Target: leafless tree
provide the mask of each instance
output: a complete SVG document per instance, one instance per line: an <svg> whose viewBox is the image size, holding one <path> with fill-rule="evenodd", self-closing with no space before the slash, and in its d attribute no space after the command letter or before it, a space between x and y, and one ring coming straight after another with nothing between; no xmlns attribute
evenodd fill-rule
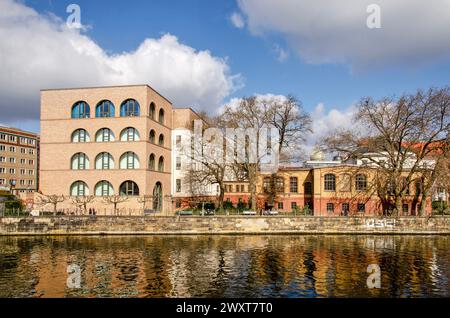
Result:
<svg viewBox="0 0 450 318"><path fill-rule="evenodd" d="M72 204L81 209L85 215L87 212L87 205L95 200L95 196L90 195L92 196L79 196L73 197L71 198Z"/></svg>
<svg viewBox="0 0 450 318"><path fill-rule="evenodd" d="M292 96L288 96L287 100L265 99L260 99L254 96L241 99L239 107L226 106L223 113L220 117L219 122L222 126L233 128L254 129L256 132L256 140L250 140L246 139L236 140L237 147L247 149L251 143L256 146L256 160L250 160L242 162L237 162L234 166L233 170L238 178L244 178L249 181L250 193L250 203L252 210L257 208L257 184L264 158L267 154L262 154L259 149L260 143L266 137L262 135L265 131L264 128L275 128L278 133L278 148L276 153L280 156L277 160L281 158L288 160L292 159L293 155L298 155L298 147L306 137L307 133L311 131L311 120L308 114L303 110L300 102ZM270 141L268 141L268 147L272 146ZM277 178L274 173L273 178Z"/></svg>
<svg viewBox="0 0 450 318"><path fill-rule="evenodd" d="M379 185L378 193L384 207L393 205L395 214L400 214L403 199L408 192L412 183L422 176L437 168L436 164L426 161L436 149L435 145L449 134L450 125L449 86L439 89L429 89L426 93L420 90L413 94L406 94L397 98L387 97L376 101L371 98L364 98L359 102L357 111L352 129L336 131L324 139L324 144L330 150L346 156L348 158L364 160L377 168L376 180L373 181ZM423 215L428 191L424 191L422 195L421 212Z"/></svg>
<svg viewBox="0 0 450 318"><path fill-rule="evenodd" d="M45 195L41 194L37 199L37 200L36 204L39 206L44 206L48 204L52 205L53 207L53 212L55 216L57 212L57 208L58 204L64 202L66 199L67 198L63 195Z"/></svg>
<svg viewBox="0 0 450 318"><path fill-rule="evenodd" d="M113 205L114 210L114 214L116 215L118 214L118 210L117 208L118 204L125 202L128 200L128 196L116 195L111 195L113 196L109 196L103 197L103 201L107 204Z"/></svg>
<svg viewBox="0 0 450 318"><path fill-rule="evenodd" d="M144 211L148 202L153 202L153 195L145 195L138 197L137 201L142 204L142 207L143 211Z"/></svg>

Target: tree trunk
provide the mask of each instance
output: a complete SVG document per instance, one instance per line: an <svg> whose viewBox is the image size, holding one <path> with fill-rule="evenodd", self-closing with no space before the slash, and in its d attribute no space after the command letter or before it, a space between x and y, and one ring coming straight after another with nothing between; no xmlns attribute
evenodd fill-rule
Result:
<svg viewBox="0 0 450 318"><path fill-rule="evenodd" d="M402 212L402 202L403 204L402 196L397 196L395 200L395 208L394 215L396 216L400 216Z"/></svg>

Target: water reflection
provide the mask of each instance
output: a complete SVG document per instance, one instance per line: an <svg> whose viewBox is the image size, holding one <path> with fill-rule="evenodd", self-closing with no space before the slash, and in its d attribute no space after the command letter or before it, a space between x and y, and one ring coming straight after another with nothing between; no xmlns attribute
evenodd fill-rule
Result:
<svg viewBox="0 0 450 318"><path fill-rule="evenodd" d="M6 237L0 238L0 297L431 297L448 297L450 293L449 281L450 269L449 236L199 236L157 237L36 237L26 238ZM381 268L381 289L368 289L366 283L368 275L366 269L369 264L378 264ZM67 267L71 264L77 264L81 270L81 289L71 289L67 287Z"/></svg>

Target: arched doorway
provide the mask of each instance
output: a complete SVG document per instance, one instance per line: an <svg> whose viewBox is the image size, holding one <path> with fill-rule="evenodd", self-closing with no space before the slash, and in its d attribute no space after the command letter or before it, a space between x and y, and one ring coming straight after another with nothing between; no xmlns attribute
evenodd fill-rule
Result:
<svg viewBox="0 0 450 318"><path fill-rule="evenodd" d="M158 211L162 211L163 203L162 186L160 182L157 182L154 187L153 192L153 210Z"/></svg>

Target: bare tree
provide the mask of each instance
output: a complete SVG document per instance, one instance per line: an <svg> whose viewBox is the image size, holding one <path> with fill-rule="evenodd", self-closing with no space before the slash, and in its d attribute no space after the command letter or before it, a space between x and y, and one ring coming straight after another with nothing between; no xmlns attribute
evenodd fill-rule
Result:
<svg viewBox="0 0 450 318"><path fill-rule="evenodd" d="M95 200L95 196L90 195L92 196L79 196L73 197L71 198L72 204L76 206L78 208L82 208L80 209L84 212L82 213L87 213L87 205Z"/></svg>
<svg viewBox="0 0 450 318"><path fill-rule="evenodd" d="M307 133L311 131L311 119L303 110L300 102L292 96L288 96L287 100L267 99L261 99L255 96L242 99L238 107L226 106L222 115L220 116L219 123L225 127L249 129L253 129L256 133L256 140L240 139L236 140L237 148L248 149L253 144L256 148L256 160L249 160L247 155L244 162L237 162L234 166L233 170L238 178L244 178L249 181L250 193L250 202L251 208L255 210L257 207L257 190L256 186L261 170L262 165L267 157L268 153L264 153L259 149L260 145L266 138L263 134L268 132L264 129L271 128L275 128L279 136L276 152L280 157L288 160L292 159L294 154L299 155L296 151ZM269 148L269 152L273 151L271 141L267 140L267 144ZM274 172L274 181L276 177Z"/></svg>
<svg viewBox="0 0 450 318"><path fill-rule="evenodd" d="M323 140L328 149L355 160L365 160L372 166L376 167L377 171L375 183L379 185L378 194L385 210L389 206L393 206L395 214L400 214L404 197L408 194L411 184L421 177L437 168L436 164L427 160L435 149L434 145L448 135L450 127L449 118L450 109L449 86L441 89L431 89L425 92L419 90L414 94L400 96L398 99L386 97L376 101L371 98L363 98L358 105L358 109L355 118L355 126L350 130L335 131ZM424 210L428 193L424 190L421 202L421 214L424 214Z"/></svg>
<svg viewBox="0 0 450 318"><path fill-rule="evenodd" d="M153 195L144 195L142 196L141 196L136 200L140 203L142 203L142 207L143 211L145 210L147 202L153 202Z"/></svg>
<svg viewBox="0 0 450 318"><path fill-rule="evenodd" d="M53 207L53 212L55 216L57 212L57 208L58 204L64 202L66 199L67 198L63 195L42 195L38 197L37 200L36 204L40 206L44 206L48 204L52 205Z"/></svg>
<svg viewBox="0 0 450 318"><path fill-rule="evenodd" d="M125 202L128 200L128 196L116 195L111 195L113 196L109 196L103 197L103 201L107 204L113 205L114 210L114 214L116 215L118 214L118 210L117 208L118 204Z"/></svg>
<svg viewBox="0 0 450 318"><path fill-rule="evenodd" d="M312 132L312 123L310 115L303 110L301 102L292 95L288 95L286 100L280 102L276 100L268 101L267 114L269 125L274 127L278 130L279 138L279 154L287 160L291 159L294 154L298 155L299 146L306 140L307 134Z"/></svg>

